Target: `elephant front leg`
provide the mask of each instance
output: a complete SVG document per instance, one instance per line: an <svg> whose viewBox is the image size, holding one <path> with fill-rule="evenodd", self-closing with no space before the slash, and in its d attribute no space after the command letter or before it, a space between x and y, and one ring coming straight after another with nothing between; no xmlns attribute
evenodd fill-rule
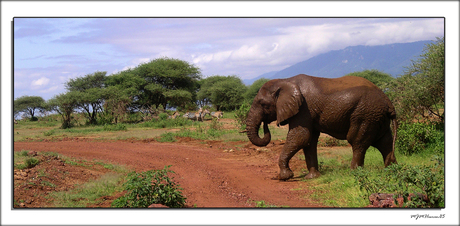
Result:
<svg viewBox="0 0 460 226"><path fill-rule="evenodd" d="M290 128L287 136L286 143L284 146L279 158L279 165L280 169L279 180L287 180L293 177L295 175L292 171L289 166L289 162L292 157L302 148L308 145L308 142L310 138L310 132L304 127L299 126L294 128Z"/></svg>

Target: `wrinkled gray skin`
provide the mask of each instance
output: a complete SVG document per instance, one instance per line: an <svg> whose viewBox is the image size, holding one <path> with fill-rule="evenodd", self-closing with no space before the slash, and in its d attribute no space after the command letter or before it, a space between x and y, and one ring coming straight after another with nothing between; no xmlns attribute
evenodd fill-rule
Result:
<svg viewBox="0 0 460 226"><path fill-rule="evenodd" d="M394 145L397 127L395 110L389 99L379 88L369 81L360 77L349 76L333 79L320 78L301 74L290 78L271 80L261 87L253 102L246 121L246 130L248 138L256 146L266 146L272 139L267 124L276 120L278 126L289 124L289 130L285 144L279 158L280 180L288 180L294 176L289 166L289 161L299 150L303 149L307 167L309 171L305 178L315 178L321 175L318 171L317 144L320 133L325 133L342 140L346 140L352 145L353 155L351 165L352 170L363 165L366 151L370 146L376 147L382 154L385 166L397 163L394 153ZM259 138L258 131L263 121L264 136ZM393 138L390 125L392 119L395 137Z"/></svg>

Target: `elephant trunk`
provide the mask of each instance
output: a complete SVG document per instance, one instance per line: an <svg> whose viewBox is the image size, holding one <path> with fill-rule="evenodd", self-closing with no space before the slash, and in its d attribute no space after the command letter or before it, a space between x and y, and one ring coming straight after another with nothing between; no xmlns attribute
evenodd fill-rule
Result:
<svg viewBox="0 0 460 226"><path fill-rule="evenodd" d="M252 144L261 147L268 145L271 140L271 135L268 126L268 124L264 122L263 128L264 130L264 134L263 138L260 138L258 133L261 123L262 125L262 120L255 117L254 116L253 111L251 110L248 115L248 117L246 123L246 129L247 135Z"/></svg>

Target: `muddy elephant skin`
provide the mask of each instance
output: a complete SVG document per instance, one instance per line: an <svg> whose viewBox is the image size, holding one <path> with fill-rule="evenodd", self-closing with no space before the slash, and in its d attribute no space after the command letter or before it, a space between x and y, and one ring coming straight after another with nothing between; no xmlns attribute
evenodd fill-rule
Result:
<svg viewBox="0 0 460 226"><path fill-rule="evenodd" d="M388 97L376 86L368 80L360 77L348 76L332 79L316 77L301 74L290 78L270 80L261 87L252 104L246 122L246 130L248 138L254 145L265 146L270 142L271 138L268 124L276 120L277 126L289 124L289 130L285 144L279 158L279 165L280 169L279 180L286 180L293 177L293 173L289 167L289 161L299 150L303 149L307 167L309 171L305 178L314 178L321 175L318 171L317 144L320 133L325 133L342 140L347 140L352 146L353 154L351 165L352 170L363 165L366 151L370 146L374 146L381 152L385 166L397 163L394 153L394 146L397 126L395 109ZM264 136L259 138L258 131L263 122ZM393 134L389 125L393 119Z"/></svg>

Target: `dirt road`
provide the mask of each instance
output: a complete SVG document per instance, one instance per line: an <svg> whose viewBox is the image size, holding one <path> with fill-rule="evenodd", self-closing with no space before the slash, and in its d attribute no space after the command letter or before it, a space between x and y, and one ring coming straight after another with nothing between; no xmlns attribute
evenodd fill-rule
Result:
<svg viewBox="0 0 460 226"><path fill-rule="evenodd" d="M155 169L161 169L167 165L173 165L170 169L174 171L174 180L184 189L183 193L187 200L187 206L191 207L234 208L255 206L255 201L264 201L269 204L278 206L301 207L319 207L318 205L305 198L308 191L307 183L296 180L285 182L272 179L278 172L277 160L279 152L274 150L278 150L282 145L271 144L271 151L257 149L250 144L243 143L237 148L232 144L210 141L206 142L200 141L182 141L178 143L161 143L153 141L101 141L72 139L72 140L48 142L14 142L14 151L29 150L40 152L56 152L67 156L89 160L101 160L131 167L137 171L145 171ZM301 161L293 159L291 163L294 172L306 167Z"/></svg>

